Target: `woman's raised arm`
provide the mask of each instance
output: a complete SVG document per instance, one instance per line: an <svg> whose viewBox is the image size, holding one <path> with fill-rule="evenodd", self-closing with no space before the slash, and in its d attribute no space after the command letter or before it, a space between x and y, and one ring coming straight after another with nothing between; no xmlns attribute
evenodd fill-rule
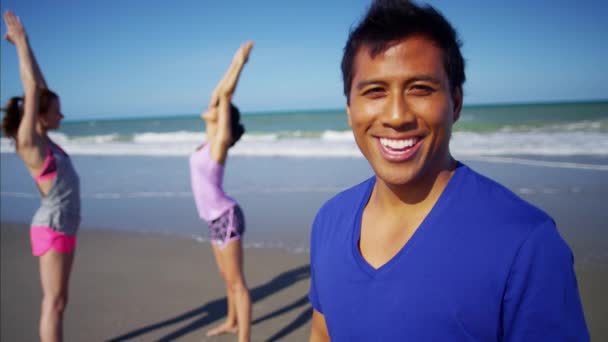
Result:
<svg viewBox="0 0 608 342"><path fill-rule="evenodd" d="M243 44L237 51L229 68L222 80L214 92L210 105L212 105L216 102L218 111L217 130L211 148L212 158L221 163L225 160L226 155L232 141L230 105L233 96L241 73L244 66L247 61L254 43L250 41ZM217 99L213 98L216 95Z"/></svg>
<svg viewBox="0 0 608 342"><path fill-rule="evenodd" d="M45 144L42 138L36 131L36 117L39 111L39 98L41 89L46 89L47 85L37 63L30 45L24 28L19 17L10 11L6 11L4 15L7 31L5 38L16 46L19 62L20 75L22 80L25 95L24 102L23 114L16 137L18 153L22 156L25 162L29 167L38 168L44 159L44 148Z"/></svg>

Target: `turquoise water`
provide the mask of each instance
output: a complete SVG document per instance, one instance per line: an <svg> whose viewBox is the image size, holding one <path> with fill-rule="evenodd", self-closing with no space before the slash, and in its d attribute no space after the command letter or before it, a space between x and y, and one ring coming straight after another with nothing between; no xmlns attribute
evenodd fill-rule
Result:
<svg viewBox="0 0 608 342"><path fill-rule="evenodd" d="M461 118L455 127L456 131L490 132L500 130L506 130L527 131L541 129L546 129L555 131L564 130L578 130L608 133L608 101L604 102L572 103L527 104L509 105L483 105L464 107Z"/></svg>
<svg viewBox="0 0 608 342"><path fill-rule="evenodd" d="M465 106L459 120L455 125L451 146L455 155L468 156L490 155L494 156L519 154L553 156L566 156L583 155L608 156L608 101L590 102L523 104ZM162 117L109 119L99 120L66 120L59 131L50 135L69 152L74 154L105 155L186 155L204 139L204 124L197 114L187 115L170 115ZM243 108L242 120L247 131L243 139L230 152L237 155L302 157L349 157L360 156L346 118L345 109L274 112L248 112ZM7 138L1 138L1 152L15 151Z"/></svg>
<svg viewBox="0 0 608 342"><path fill-rule="evenodd" d="M466 107L452 137L451 150L456 158L468 164L483 165L488 174L508 184L517 193L546 205L560 204L549 211L558 215L563 214L563 221L578 229L580 222L591 222L591 226L600 228L605 216L599 208L606 192L608 169L608 101L591 103L479 106ZM137 230L189 235L205 240L204 230L197 216L189 185L188 156L204 138L204 127L197 115L153 118L70 121L64 123L61 130L50 135L71 154L81 177L83 205L83 226L90 227ZM249 133L230 151L231 157L225 180L226 191L240 202L245 209L251 231L247 237L254 246L285 246L298 251L306 248L310 223L320 205L335 193L368 177L372 171L355 144L343 110L279 113L245 113L243 118ZM39 194L10 142L3 138L0 168L0 213L4 221L28 222L39 203ZM581 212L579 216L569 214L573 202Z"/></svg>
<svg viewBox="0 0 608 342"><path fill-rule="evenodd" d="M604 102L568 103L498 105L478 105L465 107L455 127L455 131L490 132L507 129L523 131L541 128L562 129L574 129L577 124L586 130L608 132L608 101ZM305 111L244 113L242 119L249 133L273 133L304 132L319 136L326 131L344 131L349 129L346 119L346 113L344 109L318 110ZM69 136L89 136L109 134L117 134L127 139L134 134L152 132L162 133L183 131L196 132L204 129L204 124L197 114L189 115L156 117L152 118L65 121L60 131Z"/></svg>

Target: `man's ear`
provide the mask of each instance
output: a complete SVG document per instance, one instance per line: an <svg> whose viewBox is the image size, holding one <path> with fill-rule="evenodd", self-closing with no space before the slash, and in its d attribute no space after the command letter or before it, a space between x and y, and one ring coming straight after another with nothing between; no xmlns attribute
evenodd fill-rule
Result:
<svg viewBox="0 0 608 342"><path fill-rule="evenodd" d="M463 96L462 87L460 86L453 91L453 120L452 122L454 123L459 119L462 108L463 102Z"/></svg>
<svg viewBox="0 0 608 342"><path fill-rule="evenodd" d="M352 128L351 112L350 109L349 103L347 103L346 109L347 113L348 125Z"/></svg>

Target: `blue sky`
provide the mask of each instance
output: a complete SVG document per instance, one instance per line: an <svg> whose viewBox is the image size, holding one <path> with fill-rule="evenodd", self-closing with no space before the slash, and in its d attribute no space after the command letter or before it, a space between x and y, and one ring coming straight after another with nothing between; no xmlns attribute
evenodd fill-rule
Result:
<svg viewBox="0 0 608 342"><path fill-rule="evenodd" d="M1 10L12 9L22 18L39 62L51 88L61 95L64 114L73 119L196 114L207 104L209 94L229 64L234 52L243 41L254 40L255 46L240 82L235 101L244 112L310 109L343 108L345 104L339 66L343 47L351 26L357 22L369 4L369 0L327 0L287 1L283 0L233 1L149 1L139 0L73 1L2 0ZM465 92L465 104L560 101L608 99L608 19L608 1L522 0L502 1L426 1L440 10L457 29L464 43L462 50L467 62ZM22 94L15 48L3 39L0 48L0 99L4 105L9 97ZM6 30L3 22L1 31L3 36Z"/></svg>

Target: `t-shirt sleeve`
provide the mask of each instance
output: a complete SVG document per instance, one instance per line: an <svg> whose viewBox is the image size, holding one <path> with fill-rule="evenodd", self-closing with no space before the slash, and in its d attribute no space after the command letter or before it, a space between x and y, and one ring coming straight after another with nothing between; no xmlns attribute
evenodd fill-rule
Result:
<svg viewBox="0 0 608 342"><path fill-rule="evenodd" d="M317 278L315 270L316 253L318 253L318 237L320 228L320 217L321 213L318 213L313 223L311 232L310 245L310 271L311 277L310 284L310 288L308 297L310 302L314 309L321 313L323 312L319 300L316 286Z"/></svg>
<svg viewBox="0 0 608 342"><path fill-rule="evenodd" d="M580 300L575 273L573 267L573 257L569 248L559 235L555 225L551 220L534 229L520 248L511 268L503 299L503 341L589 341L589 337Z"/></svg>

